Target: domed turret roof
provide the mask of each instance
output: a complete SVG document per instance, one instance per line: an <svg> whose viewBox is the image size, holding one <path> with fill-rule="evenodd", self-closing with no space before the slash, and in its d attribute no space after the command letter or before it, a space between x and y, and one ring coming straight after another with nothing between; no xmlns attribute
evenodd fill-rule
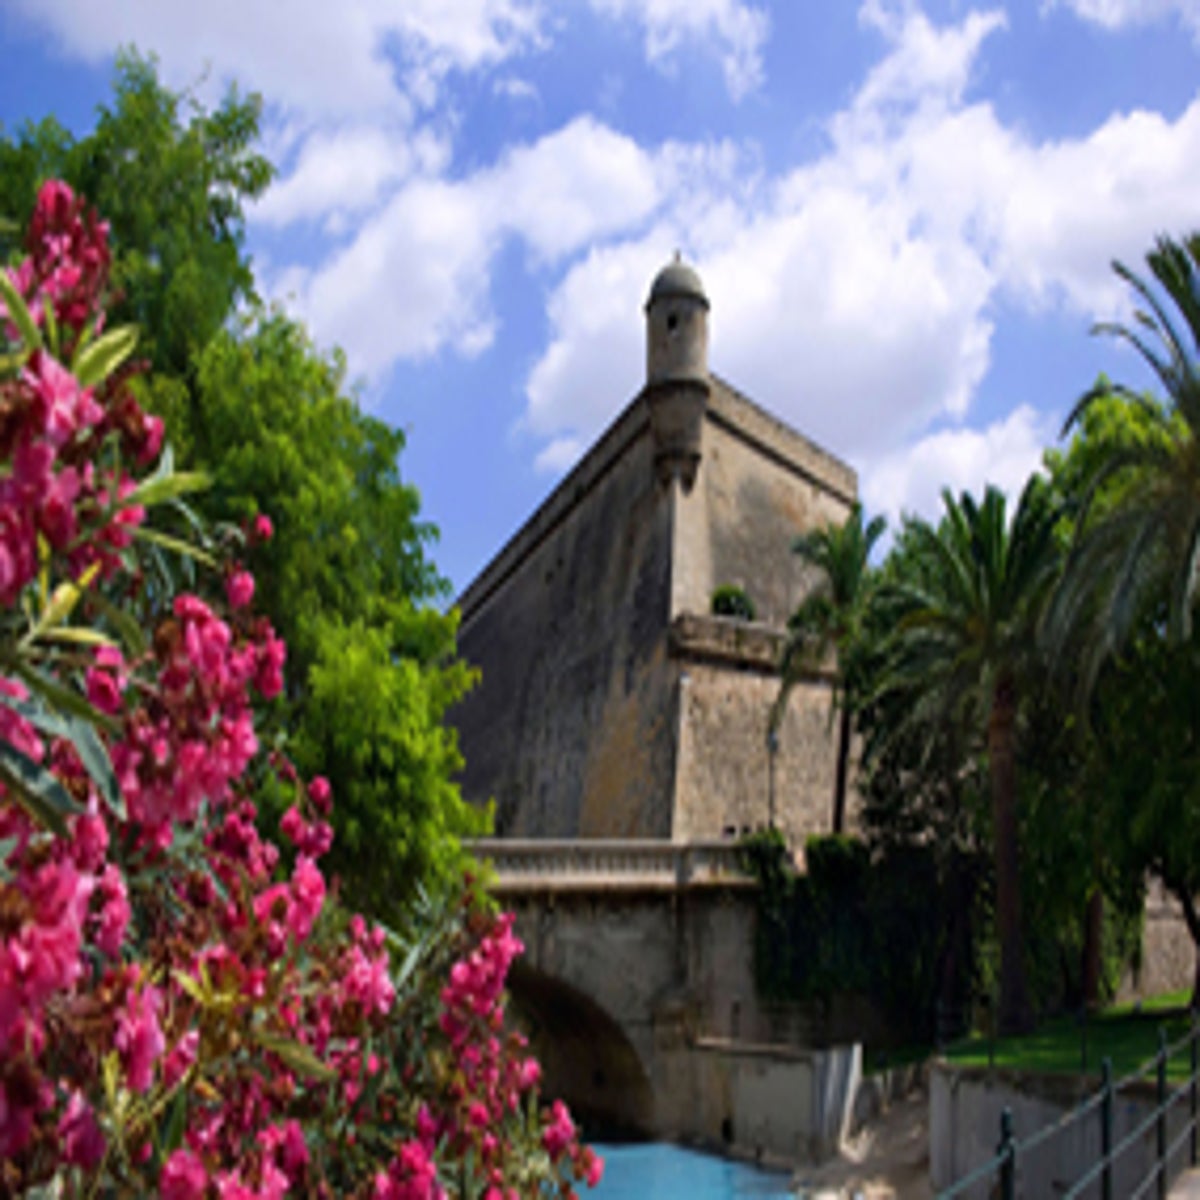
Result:
<svg viewBox="0 0 1200 1200"><path fill-rule="evenodd" d="M699 299L707 308L708 302L701 279L695 270L676 255L675 259L660 271L653 281L647 302L648 306L661 299L681 296Z"/></svg>

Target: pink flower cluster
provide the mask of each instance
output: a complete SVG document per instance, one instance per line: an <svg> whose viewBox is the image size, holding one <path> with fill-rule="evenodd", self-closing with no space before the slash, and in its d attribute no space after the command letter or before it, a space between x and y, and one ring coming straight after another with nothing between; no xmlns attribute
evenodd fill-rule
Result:
<svg viewBox="0 0 1200 1200"><path fill-rule="evenodd" d="M129 544L131 529L141 523L145 514L139 506L120 503L134 488L130 477L99 468L94 460L101 441L115 431L126 457L145 464L156 458L162 439L162 420L143 413L123 380L108 380L97 390L86 388L45 348L34 348L16 377L0 382L0 454L11 466L0 481L0 604L11 605L37 569L37 537L42 536L54 550L67 554L72 574L77 575L95 561L109 574L119 566L118 552ZM107 227L86 214L65 185L49 183L39 196L28 241L30 255L7 275L37 316L44 316L46 304L52 306L62 327L79 334L106 283L108 264ZM2 322L14 334L11 320Z"/></svg>
<svg viewBox="0 0 1200 1200"><path fill-rule="evenodd" d="M146 837L162 846L169 844L174 822L191 822L205 802L222 808L257 751L250 687L269 700L280 692L284 646L265 621L254 622L239 635L200 598L183 594L174 601L172 616L160 625L155 639L157 676L149 701L125 716L123 737L112 747L113 762L126 802ZM129 670L116 652L108 649L99 657L87 677L88 698L101 710L116 716L120 709L121 682Z"/></svg>
<svg viewBox="0 0 1200 1200"><path fill-rule="evenodd" d="M109 228L62 181L50 180L41 188L26 237L28 256L9 275L29 304L34 318L42 325L46 302L53 306L58 324L78 334L91 319L98 319L108 278L110 255L107 243Z"/></svg>
<svg viewBox="0 0 1200 1200"><path fill-rule="evenodd" d="M0 1184L5 1194L50 1186L65 1163L84 1172L91 1190L163 1195L168 1200L278 1200L288 1194L434 1200L450 1195L512 1200L522 1194L573 1196L574 1181L597 1182L602 1168L559 1103L530 1123L523 1115L541 1074L522 1037L504 1030L503 985L519 946L510 916L489 917L468 897L449 924L428 979L409 979L399 995L383 930L335 910L319 862L333 844L331 788L323 777L305 785L282 753L260 756L253 705L281 693L285 648L266 620L253 614L254 578L242 568L227 569L221 596L150 597L149 649L123 652L114 645L43 654L18 641L28 622L13 615L38 570L71 579L96 562L111 605L135 593L139 567L129 535L145 514L124 500L136 485L97 468L99 446L115 434L127 461L156 455L162 427L142 414L120 382L84 389L49 349L38 349L0 385L0 631L54 686L37 698L17 679L0 676L0 739L53 779L77 807L64 821L45 824L28 798L0 789ZM52 311L72 343L101 329L108 256L105 228L60 184L40 196L27 260L11 274L38 323ZM97 780L95 745L40 717L44 736L26 716L64 688L83 695L99 716L93 727L111 761L123 804L108 803ZM283 849L263 834L253 795L266 786L284 794ZM259 515L248 532L255 541L271 537L270 518ZM14 338L16 325L0 316L0 335Z"/></svg>

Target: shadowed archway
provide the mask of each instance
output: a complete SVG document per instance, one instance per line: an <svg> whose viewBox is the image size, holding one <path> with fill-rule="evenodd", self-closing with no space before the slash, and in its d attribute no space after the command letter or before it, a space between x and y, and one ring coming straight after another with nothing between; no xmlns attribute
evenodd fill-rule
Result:
<svg viewBox="0 0 1200 1200"><path fill-rule="evenodd" d="M589 1137L646 1134L652 1129L653 1101L651 1086L639 1056L620 1026L596 1003L580 991L517 960L509 975L510 1010L543 1067L543 1094L565 1100L576 1117L584 1124Z"/></svg>

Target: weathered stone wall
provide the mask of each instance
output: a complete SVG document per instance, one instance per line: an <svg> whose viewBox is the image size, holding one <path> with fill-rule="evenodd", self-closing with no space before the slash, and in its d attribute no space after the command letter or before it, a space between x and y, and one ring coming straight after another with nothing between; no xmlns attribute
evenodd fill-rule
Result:
<svg viewBox="0 0 1200 1200"><path fill-rule="evenodd" d="M753 980L754 925L757 918L754 888L701 886L680 891L548 892L505 898L517 914L516 931L527 947L511 975L513 1010L544 1066L548 1092L563 1096L580 1114L605 1128L619 1127L795 1161L818 1160L830 1154L847 1122L858 1073L857 1050L817 1050L763 1042L774 1015L758 1005Z"/></svg>
<svg viewBox="0 0 1200 1200"><path fill-rule="evenodd" d="M1131 1001L1168 992L1192 989L1196 966L1196 952L1179 904L1166 890L1158 879L1148 881L1145 904L1140 966L1123 980L1118 993L1118 999Z"/></svg>
<svg viewBox="0 0 1200 1200"><path fill-rule="evenodd" d="M828 674L803 681L794 688L778 732L773 764L766 737L769 713L778 693L779 679L776 669L784 635L764 625L716 617L681 616L672 623L671 654L680 667L680 740L676 767L673 834L678 839L732 836L767 825L773 801L774 820L792 846L800 847L808 835L830 831L836 758L837 721L830 721L831 685Z"/></svg>
<svg viewBox="0 0 1200 1200"><path fill-rule="evenodd" d="M466 759L462 789L471 802L496 801L496 832L503 836L576 837L609 836L669 836L675 747L674 681L667 657L666 631L670 573L670 491L656 484L652 448L644 408L634 404L460 599L463 612L460 645L464 658L482 667L482 683L453 713Z"/></svg>
<svg viewBox="0 0 1200 1200"><path fill-rule="evenodd" d="M1101 1156L1101 1115L1097 1105L1082 1119L1068 1123L1063 1119L1095 1093L1101 1083L1097 1074L1085 1077L962 1070L936 1063L930 1074L930 1185L937 1190L947 1189L996 1155L1002 1109L1011 1110L1014 1135L1021 1141L1052 1127L1057 1131L1034 1148L1020 1151L1017 1160L1017 1196L1030 1198L1062 1195L1096 1165ZM1114 1163L1113 1194L1122 1198L1137 1195L1156 1164L1154 1122L1150 1123ZM1143 1124L1156 1105L1153 1080L1143 1080L1122 1089L1113 1106L1113 1145L1119 1145ZM994 1175L961 1192L965 1200L983 1200L999 1194ZM1173 1107L1168 1120L1168 1146L1175 1144L1187 1114L1186 1103ZM1173 1179L1184 1165L1186 1143L1169 1160L1168 1179ZM1100 1200L1101 1186L1098 1177L1081 1193L1085 1200Z"/></svg>
<svg viewBox="0 0 1200 1200"><path fill-rule="evenodd" d="M460 599L462 654L482 669L482 684L452 713L466 758L463 792L475 804L495 799L499 836L704 838L766 825L771 772L766 743L767 718L778 687L777 665L785 621L802 597L806 582L790 543L806 529L845 518L856 490L854 473L715 378L702 424L698 469L692 482L661 472L645 399L636 400ZM837 747L826 679L797 686L780 732L774 767L776 820L794 843L828 828ZM708 616L715 587L732 583L744 587L757 604L761 622L726 636ZM677 627L690 621L700 640L679 641Z"/></svg>
<svg viewBox="0 0 1200 1200"><path fill-rule="evenodd" d="M856 494L857 482L854 473L715 377L703 425L703 452L695 487L679 499L675 527L672 614L710 612L712 592L720 585L740 585L754 601L758 621L782 629L810 583L790 546L799 534L828 523L842 523Z"/></svg>

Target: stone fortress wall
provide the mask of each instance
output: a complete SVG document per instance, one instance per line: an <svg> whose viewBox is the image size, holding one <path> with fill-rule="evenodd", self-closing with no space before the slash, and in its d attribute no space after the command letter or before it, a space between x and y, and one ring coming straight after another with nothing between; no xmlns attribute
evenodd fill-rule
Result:
<svg viewBox="0 0 1200 1200"><path fill-rule="evenodd" d="M460 597L462 654L482 670L482 684L453 713L467 764L461 783L469 801L496 803L496 833L508 837L710 838L766 824L773 790L777 822L794 841L829 828L836 747L828 678L816 676L794 690L772 764L765 735L785 623L809 584L790 548L795 536L824 523L843 521L858 490L854 471L777 420L707 370L707 299L696 275L678 262L659 274L647 305L647 384L578 465ZM712 592L724 583L743 587L756 604L757 622L736 622L710 615Z"/></svg>

